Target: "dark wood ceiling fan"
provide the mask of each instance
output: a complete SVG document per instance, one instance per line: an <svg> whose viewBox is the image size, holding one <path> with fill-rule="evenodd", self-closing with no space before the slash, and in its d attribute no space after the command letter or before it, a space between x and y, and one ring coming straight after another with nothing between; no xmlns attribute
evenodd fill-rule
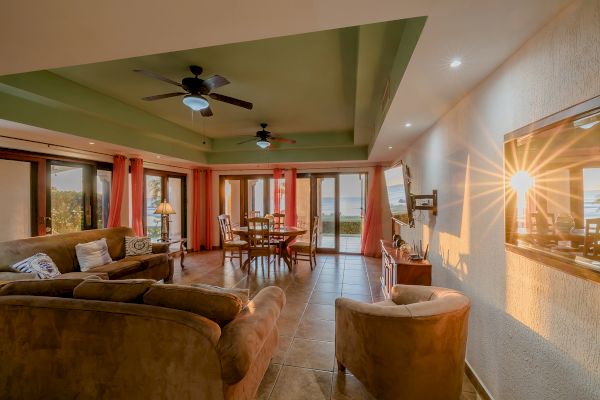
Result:
<svg viewBox="0 0 600 400"><path fill-rule="evenodd" d="M189 68L194 77L187 77L182 79L181 84L175 81L150 71L138 69L132 71L179 87L184 91L175 92L143 97L142 100L148 101L152 101L179 96L184 96L183 103L195 111L200 111L202 116L208 117L214 115L205 96L215 100L227 103L250 110L253 108L253 104L249 102L217 93L212 92L213 90L226 85L230 83L227 79L219 75L213 75L205 79L198 78L204 70L200 67L192 64Z"/></svg>
<svg viewBox="0 0 600 400"><path fill-rule="evenodd" d="M256 132L256 134L251 138L238 143L236 144L243 144L251 142L255 140L258 147L265 149L271 146L271 141L275 142L296 144L296 140L279 137L275 136L270 132L266 131L267 123L260 123L262 130Z"/></svg>

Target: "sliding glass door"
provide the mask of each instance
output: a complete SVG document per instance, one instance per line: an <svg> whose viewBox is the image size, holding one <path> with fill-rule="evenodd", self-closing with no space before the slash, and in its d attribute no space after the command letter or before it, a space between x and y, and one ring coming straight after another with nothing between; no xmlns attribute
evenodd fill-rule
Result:
<svg viewBox="0 0 600 400"><path fill-rule="evenodd" d="M178 173L163 171L146 169L145 172L144 208L143 219L146 235L155 241L159 240L161 236L161 215L154 212L161 202L166 201L170 204L175 214L167 216L167 229L169 233L169 240L178 240L185 236L186 228L186 220L187 216L186 201L186 175Z"/></svg>
<svg viewBox="0 0 600 400"><path fill-rule="evenodd" d="M315 215L319 217L317 232L317 247L320 252L360 253L366 205L366 197L367 173L324 173L322 174L298 174L296 182L296 203L297 225L308 231L300 240L309 240ZM275 183L271 175L220 176L220 213L230 215L233 225L245 225L245 216L253 211L261 215L275 212L274 189ZM285 214L285 188L284 181L282 178L279 182L281 193L280 210Z"/></svg>

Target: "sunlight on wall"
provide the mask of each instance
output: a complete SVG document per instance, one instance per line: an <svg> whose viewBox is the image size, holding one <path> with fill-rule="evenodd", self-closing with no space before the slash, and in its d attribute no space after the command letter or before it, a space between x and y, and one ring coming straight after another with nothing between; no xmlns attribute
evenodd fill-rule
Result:
<svg viewBox="0 0 600 400"><path fill-rule="evenodd" d="M454 270L454 273L459 280L463 281L468 272L468 266L464 258L470 254L471 235L470 234L470 226L471 200L470 202L471 189L470 155L468 155L465 170L465 176L461 222L460 232L458 237L446 232L439 232L439 252L443 261L443 267Z"/></svg>

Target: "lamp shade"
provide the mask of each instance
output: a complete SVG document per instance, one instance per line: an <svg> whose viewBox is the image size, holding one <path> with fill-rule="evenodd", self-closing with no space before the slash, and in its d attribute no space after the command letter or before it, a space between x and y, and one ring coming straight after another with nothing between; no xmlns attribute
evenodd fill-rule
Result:
<svg viewBox="0 0 600 400"><path fill-rule="evenodd" d="M163 202L159 204L159 205L154 212L154 214L167 215L176 213L172 207L168 202L164 201Z"/></svg>

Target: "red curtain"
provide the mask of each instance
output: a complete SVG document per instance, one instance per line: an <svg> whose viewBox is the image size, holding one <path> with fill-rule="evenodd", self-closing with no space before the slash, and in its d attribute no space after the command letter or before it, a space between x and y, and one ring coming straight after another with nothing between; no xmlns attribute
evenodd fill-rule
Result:
<svg viewBox="0 0 600 400"><path fill-rule="evenodd" d="M198 168L193 170L192 195L192 247L193 251L199 251L201 248L201 182L201 176L202 170Z"/></svg>
<svg viewBox="0 0 600 400"><path fill-rule="evenodd" d="M121 226L121 209L123 193L126 180L127 165L126 164L127 158L122 155L115 155L113 161L112 179L111 188L111 193L107 226L112 228Z"/></svg>
<svg viewBox="0 0 600 400"><path fill-rule="evenodd" d="M130 159L131 167L131 200L132 228L137 236L143 236L144 234L142 215L144 206L143 203L143 183L144 179L143 160L141 159L134 158Z"/></svg>
<svg viewBox="0 0 600 400"><path fill-rule="evenodd" d="M297 222L296 203L296 180L297 174L295 168L285 172L285 226L296 226Z"/></svg>
<svg viewBox="0 0 600 400"><path fill-rule="evenodd" d="M213 230L213 224L212 201L212 170L207 168L204 172L205 176L204 177L205 190L204 209L205 232L204 233L204 246L205 250L212 250L213 246L212 234Z"/></svg>
<svg viewBox="0 0 600 400"><path fill-rule="evenodd" d="M376 165L368 193L368 199L364 230L361 245L361 253L366 256L373 257L381 257L381 249L379 241L382 239L382 225L381 210L380 206L381 202L382 178L382 167Z"/></svg>
<svg viewBox="0 0 600 400"><path fill-rule="evenodd" d="M276 213L280 213L281 211L280 203L281 201L281 192L279 184L279 180L283 177L283 173L281 169L277 168L275 168L273 172L274 184L273 194L274 204L274 209L272 212Z"/></svg>

